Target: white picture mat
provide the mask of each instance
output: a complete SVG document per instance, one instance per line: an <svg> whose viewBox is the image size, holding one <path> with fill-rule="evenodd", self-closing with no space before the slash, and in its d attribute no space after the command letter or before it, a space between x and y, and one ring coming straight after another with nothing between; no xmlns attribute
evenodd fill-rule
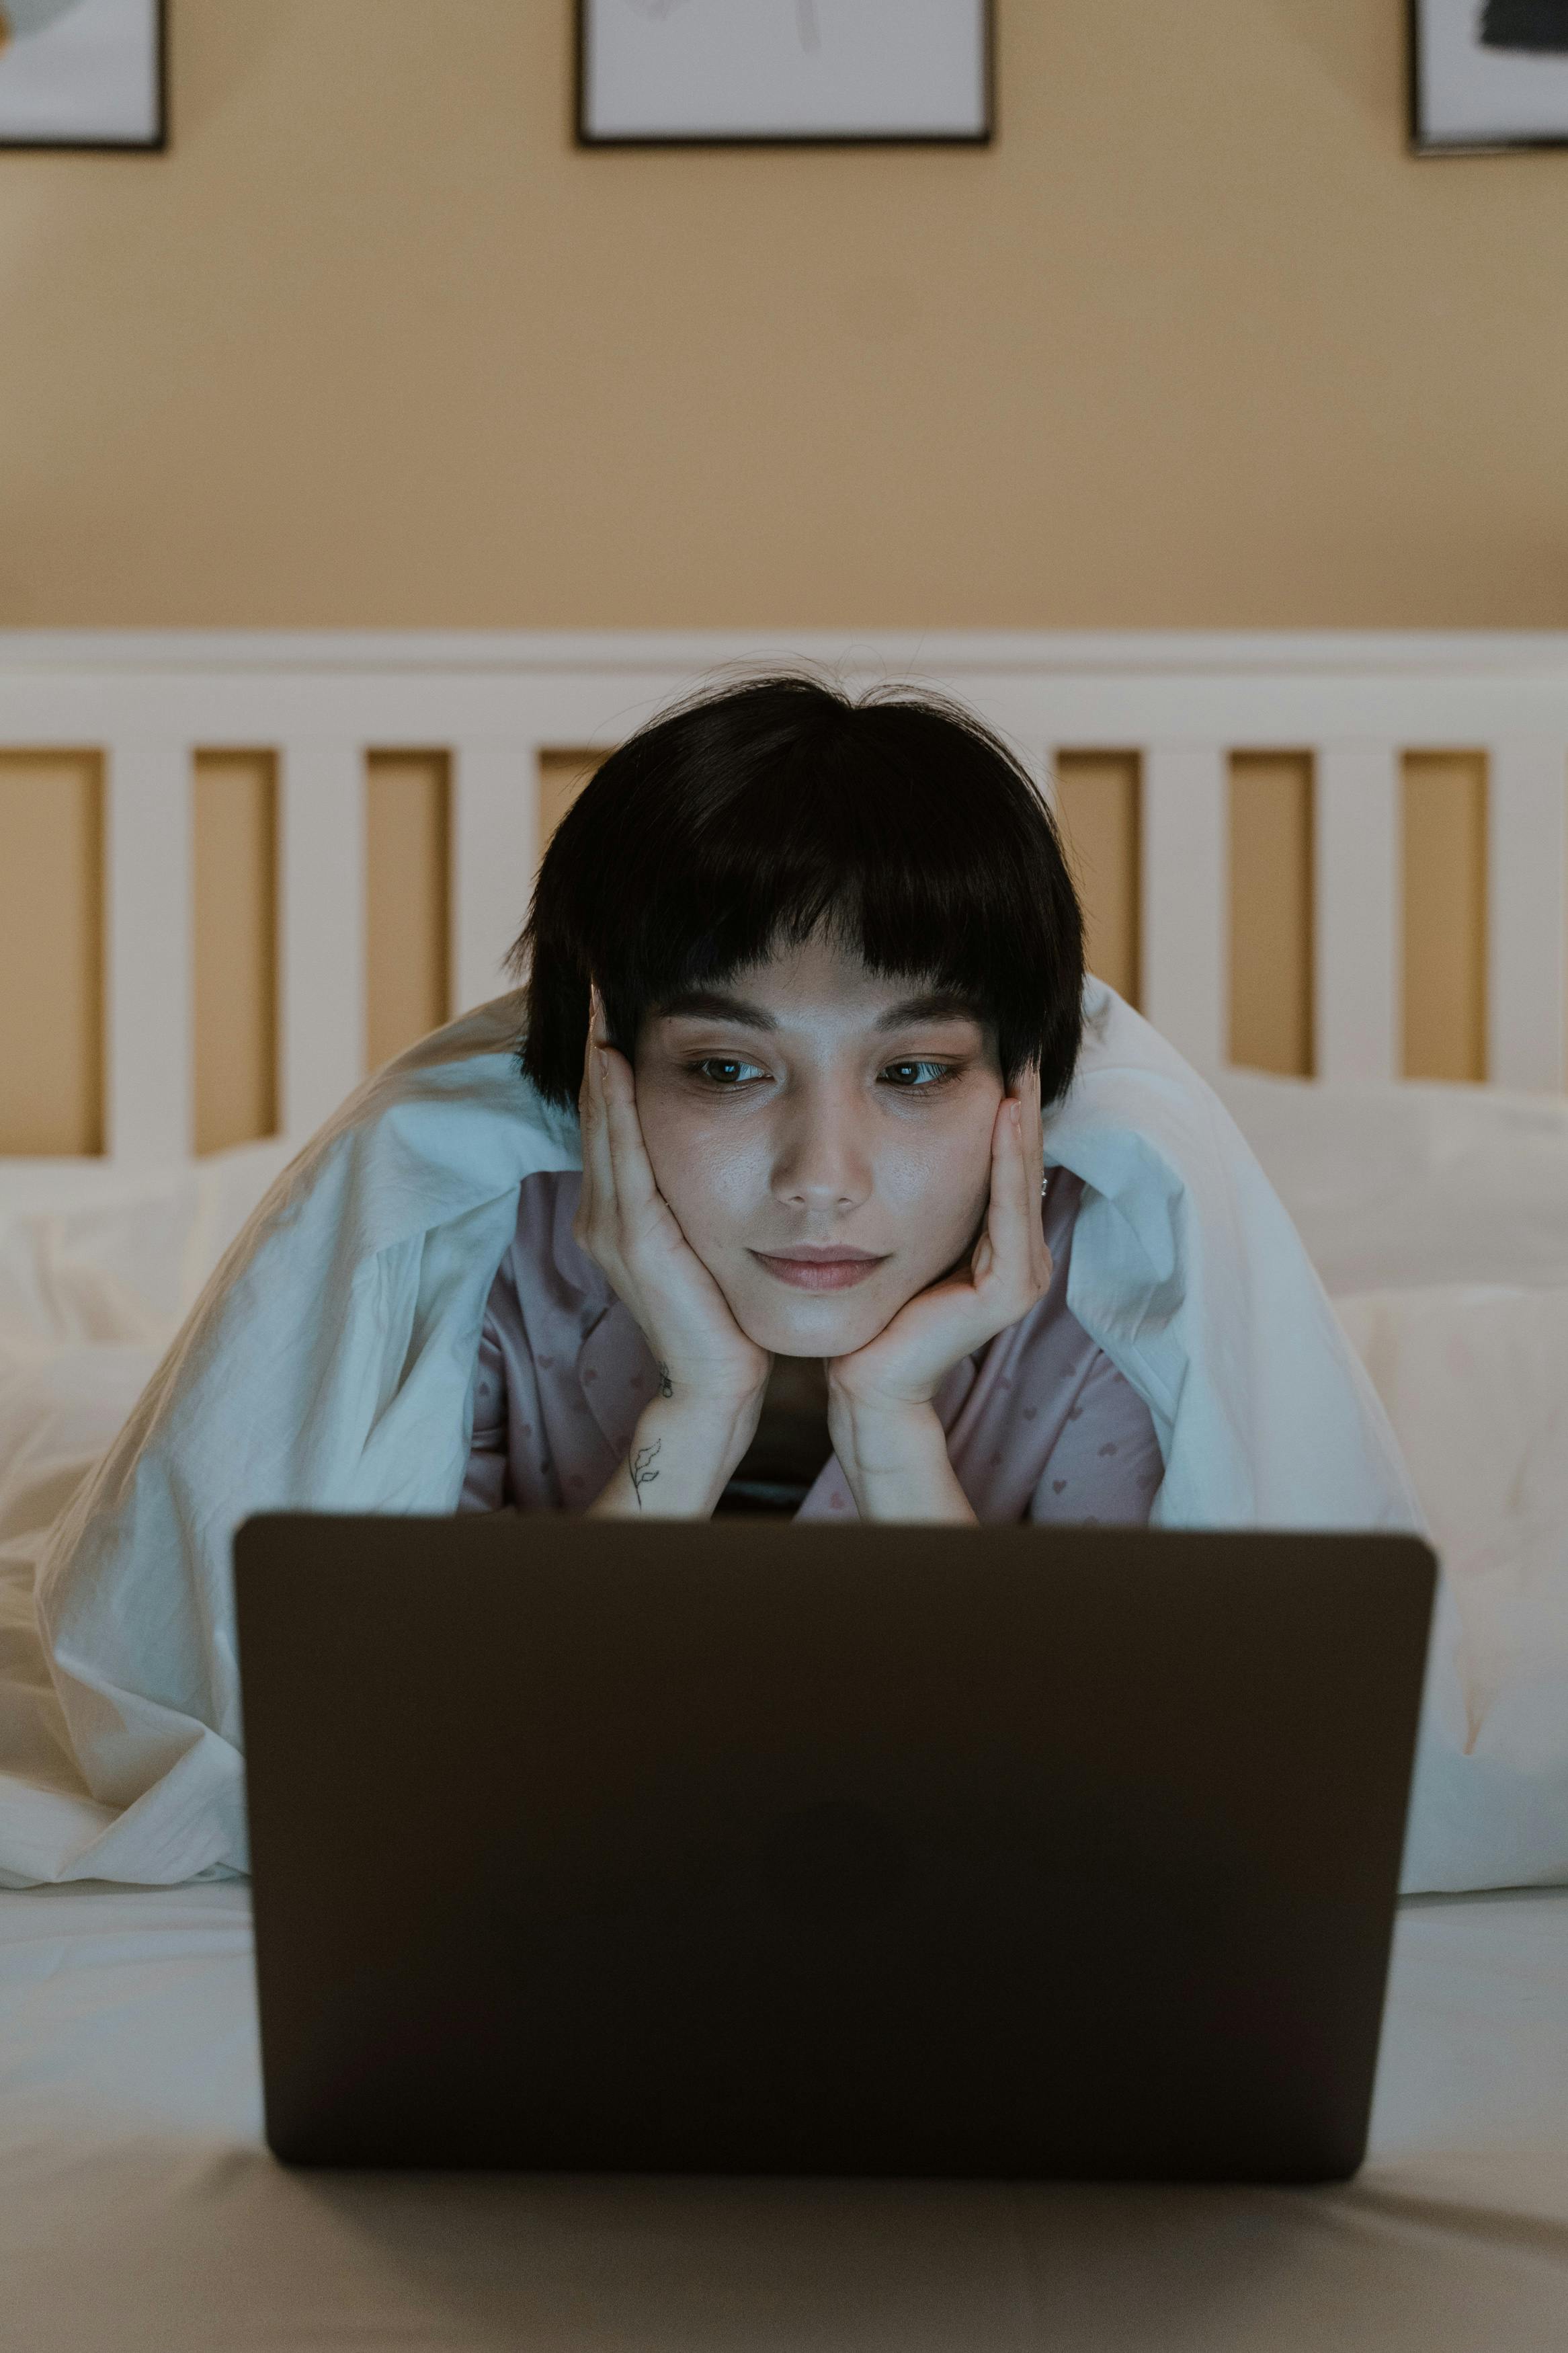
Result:
<svg viewBox="0 0 1568 2353"><path fill-rule="evenodd" d="M1434 143L1568 138L1568 57L1484 47L1479 36L1485 0L1421 0L1418 117L1421 138Z"/></svg>
<svg viewBox="0 0 1568 2353"><path fill-rule="evenodd" d="M0 141L76 141L133 144L154 143L162 134L159 0L10 0L15 36L0 52Z"/></svg>
<svg viewBox="0 0 1568 2353"><path fill-rule="evenodd" d="M584 128L589 138L856 136L980 136L986 131L986 0L584 0Z"/></svg>

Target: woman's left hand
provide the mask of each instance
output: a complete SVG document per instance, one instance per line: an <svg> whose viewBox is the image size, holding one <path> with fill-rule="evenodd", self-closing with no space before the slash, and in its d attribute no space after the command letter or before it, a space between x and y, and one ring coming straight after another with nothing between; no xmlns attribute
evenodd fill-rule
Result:
<svg viewBox="0 0 1568 2353"><path fill-rule="evenodd" d="M872 1341L850 1354L826 1361L830 1398L858 1417L896 1415L930 1404L947 1372L963 1357L1026 1314L1046 1294L1053 1266L1042 1230L1043 1125L1037 1065L1027 1065L1016 1092L999 1103L991 1139L990 1194L985 1225L964 1269L953 1271L910 1299Z"/></svg>
<svg viewBox="0 0 1568 2353"><path fill-rule="evenodd" d="M908 1302L874 1339L858 1351L826 1360L829 1437L863 1519L973 1523L976 1515L948 1459L945 1433L931 1402L945 1375L960 1360L1030 1311L1048 1287L1052 1268L1042 1229L1043 1131L1037 1067L1030 1065L1014 1095L1002 1099L992 1131L989 1198L985 1224L964 1271L950 1272Z"/></svg>

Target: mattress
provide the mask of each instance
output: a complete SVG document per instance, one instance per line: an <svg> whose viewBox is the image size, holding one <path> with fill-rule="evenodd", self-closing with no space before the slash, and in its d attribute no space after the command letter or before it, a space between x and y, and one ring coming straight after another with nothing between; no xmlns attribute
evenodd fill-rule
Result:
<svg viewBox="0 0 1568 2353"><path fill-rule="evenodd" d="M152 1892L85 1883L0 1895L0 2344L30 2352L458 2353L538 2348L555 2353L959 2353L1045 2348L1279 2353L1332 2347L1340 2353L1512 2353L1568 2343L1568 1889L1415 1900L1401 1907L1368 2163L1352 2184L1311 2190L341 2175L285 2171L263 2147L247 1886L234 1882Z"/></svg>

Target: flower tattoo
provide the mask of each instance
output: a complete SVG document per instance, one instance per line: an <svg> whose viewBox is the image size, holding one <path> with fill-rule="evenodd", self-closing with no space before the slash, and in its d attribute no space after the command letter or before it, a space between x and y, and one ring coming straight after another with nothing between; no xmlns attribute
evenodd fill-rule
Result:
<svg viewBox="0 0 1568 2353"><path fill-rule="evenodd" d="M630 1480L641 1509L641 1488L658 1477L658 1472L650 1466L660 1449L662 1441L657 1439L650 1444L640 1448L632 1458L628 1467Z"/></svg>

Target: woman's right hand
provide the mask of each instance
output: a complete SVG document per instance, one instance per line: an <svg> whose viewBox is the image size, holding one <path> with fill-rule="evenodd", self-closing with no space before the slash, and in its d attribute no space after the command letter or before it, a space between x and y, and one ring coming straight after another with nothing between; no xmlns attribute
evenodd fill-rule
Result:
<svg viewBox="0 0 1568 2353"><path fill-rule="evenodd" d="M602 1271L639 1326L658 1363L663 1398L723 1408L729 1416L759 1414L773 1357L743 1334L714 1277L693 1250L655 1179L637 1116L633 1067L605 1036L602 1000L593 989L579 1107L583 1150L583 1183L573 1229L576 1241Z"/></svg>

